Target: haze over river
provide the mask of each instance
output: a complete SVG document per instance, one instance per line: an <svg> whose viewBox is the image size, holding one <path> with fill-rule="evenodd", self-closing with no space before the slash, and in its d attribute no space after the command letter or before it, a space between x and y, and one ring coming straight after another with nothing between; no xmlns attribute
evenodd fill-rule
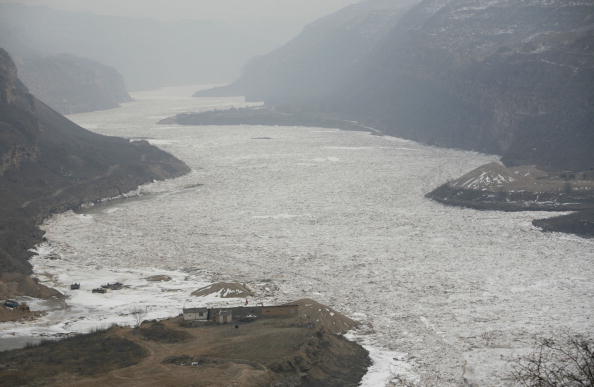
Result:
<svg viewBox="0 0 594 387"><path fill-rule="evenodd" d="M503 385L512 359L530 347L533 333L552 334L566 329L594 334L594 241L568 235L543 233L531 225L532 220L549 214L488 212L446 207L424 198L424 194L449 179L494 160L495 156L430 147L392 137L375 136L368 133L304 127L220 126L197 127L155 124L158 120L177 113L245 105L240 98L215 99L189 97L196 88L174 88L134 94L135 101L117 109L71 116L79 125L103 134L146 139L186 162L194 172L181 178L142 187L143 198L117 201L82 214L70 213L56 216L45 225L51 249L63 258L59 260L35 259L36 270L48 284L64 288L69 268L91 277L101 270L133 274L145 270L207 275L209 280L235 280L269 288L269 299L288 301L309 296L365 323L368 343L401 353L392 365L394 375L411 366L405 377L420 380L422 385L460 385L465 378L480 385ZM170 292L166 307L180 309L188 292ZM180 274L179 288L197 288L196 283L182 284L190 278Z"/></svg>

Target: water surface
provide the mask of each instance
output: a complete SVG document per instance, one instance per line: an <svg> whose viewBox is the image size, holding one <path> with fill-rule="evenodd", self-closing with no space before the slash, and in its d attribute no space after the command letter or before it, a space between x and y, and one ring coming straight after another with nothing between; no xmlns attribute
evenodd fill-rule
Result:
<svg viewBox="0 0 594 387"><path fill-rule="evenodd" d="M244 105L242 99L190 99L193 89L178 88L134 94L135 101L119 109L71 116L78 124L103 134L143 138L183 159L194 171L184 177L143 187L146 198L115 203L82 215L70 213L55 217L46 225L48 240L63 259L49 266L39 263L36 267L51 284L51 271L64 273L69 266L91 275L96 267L118 272L147 268L185 273L205 273L212 279L243 281L257 285L268 284L269 296L281 302L309 296L363 321L373 343L404 354L399 360L411 366L424 385L458 385L465 378L483 385L504 385L510 359L526 350L533 334L557 332L566 328L592 334L594 302L594 241L566 235L540 233L530 222L544 214L488 212L446 207L423 198L425 193L439 185L497 157L430 147L392 137L381 137L367 133L303 127L223 126L194 127L156 124L159 119L180 112ZM185 292L167 297L169 310L177 299L184 303Z"/></svg>

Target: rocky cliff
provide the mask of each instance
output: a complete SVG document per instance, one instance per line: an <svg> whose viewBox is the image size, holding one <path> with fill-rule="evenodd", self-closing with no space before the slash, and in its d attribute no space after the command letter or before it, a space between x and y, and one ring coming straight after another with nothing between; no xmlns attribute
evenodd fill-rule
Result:
<svg viewBox="0 0 594 387"><path fill-rule="evenodd" d="M320 19L305 27L300 35L285 45L265 55L252 59L245 68L243 76L231 85L198 92L194 96L229 96L244 95L251 100L265 101L277 105L283 103L294 105L298 103L308 104L311 109L315 104L311 100L324 104L326 99L332 99L337 88L346 83L354 70L368 56L372 54L374 47L397 23L406 10L415 0L394 1L390 0L373 0L352 5L333 14Z"/></svg>
<svg viewBox="0 0 594 387"><path fill-rule="evenodd" d="M83 203L124 193L146 182L180 175L190 171L186 165L172 156L144 142L132 142L119 138L102 136L83 129L53 110L30 94L18 78L16 67L6 51L0 49L0 202L0 273L2 277L10 277L15 284L1 288L12 292L32 294L9 273L29 274L31 270L28 250L41 240L42 234L37 225L50 214L78 207Z"/></svg>
<svg viewBox="0 0 594 387"><path fill-rule="evenodd" d="M548 169L586 169L594 167L594 86L594 3L589 0L423 0L409 8L377 16L371 6L361 6L349 9L356 14L345 21L336 15L320 22L306 31L286 46L256 61L231 88L253 99L260 99L271 105L293 104L337 113L342 117L359 121L392 134L436 145L476 150L503 155L503 161L510 165L535 164ZM337 64L328 61L338 47L343 47L349 55L338 56ZM381 18L372 34L367 31L371 24L360 21ZM262 82L262 72L271 78Z"/></svg>
<svg viewBox="0 0 594 387"><path fill-rule="evenodd" d="M437 145L479 150L503 155L503 161L509 164L537 164L546 168L585 169L594 167L594 153L590 151L594 141L594 21L594 4L590 1L536 0L515 1L509 0L426 0L409 12L379 46L374 55L348 86L345 107L400 135Z"/></svg>
<svg viewBox="0 0 594 387"><path fill-rule="evenodd" d="M113 68L91 60L65 54L42 57L37 57L23 60L18 66L20 77L31 93L55 110L63 114L68 114L108 109L118 107L120 103L127 102L131 100L124 83L123 77Z"/></svg>

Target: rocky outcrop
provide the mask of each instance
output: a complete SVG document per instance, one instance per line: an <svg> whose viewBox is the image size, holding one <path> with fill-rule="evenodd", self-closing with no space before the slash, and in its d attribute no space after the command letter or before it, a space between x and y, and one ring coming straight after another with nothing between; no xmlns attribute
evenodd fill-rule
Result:
<svg viewBox="0 0 594 387"><path fill-rule="evenodd" d="M91 60L66 54L34 58L23 60L19 67L20 77L31 93L55 110L63 114L68 114L102 110L118 107L120 103L127 102L131 100L124 83L123 77L113 68Z"/></svg>
<svg viewBox="0 0 594 387"><path fill-rule="evenodd" d="M65 118L31 95L17 77L16 67L6 52L0 48L0 202L0 271L3 279L7 273L31 274L31 267L27 260L30 254L28 250L42 240L42 233L36 226L51 214L77 208L84 203L118 195L134 189L141 184L155 180L178 176L188 172L189 168L182 162L143 141L131 142L125 139L98 135L82 128ZM11 285L2 289L26 289L26 287ZM33 295L32 290L26 293Z"/></svg>
<svg viewBox="0 0 594 387"><path fill-rule="evenodd" d="M340 336L331 334L324 331L318 331L297 348L294 354L278 359L267 366L275 374L281 377L277 385L284 386L323 386L328 387L357 386L364 375L370 363L367 351L356 343L351 342Z"/></svg>
<svg viewBox="0 0 594 387"><path fill-rule="evenodd" d="M554 173L541 170L532 166L507 167L498 163L490 163L474 170L457 179L448 182L429 193L427 197L446 204L472 208L511 211L577 211L594 209L594 174L588 171L580 172L564 172Z"/></svg>
<svg viewBox="0 0 594 387"><path fill-rule="evenodd" d="M533 224L545 231L565 232L587 237L594 236L594 171L570 172L553 172L541 170L533 166L506 167L498 163L490 163L474 170L457 179L450 181L427 194L427 197L447 205L466 207L482 210L517 211L577 211L576 213L548 219L534 220Z"/></svg>
<svg viewBox="0 0 594 387"><path fill-rule="evenodd" d="M387 133L435 145L475 150L502 155L508 165L535 164L548 169L588 169L594 167L594 130L594 4L588 0L423 0L406 11L390 14L373 33L367 33L369 24L361 21L375 18L372 6L351 8L356 15L343 21L338 14L320 21L284 47L257 60L231 88L237 94L245 94L248 98L264 100L269 105L299 105L307 109L333 112L345 119L358 121ZM324 31L323 39L314 31ZM329 61L328 56L337 58L336 62ZM339 53L336 47L347 47Z"/></svg>

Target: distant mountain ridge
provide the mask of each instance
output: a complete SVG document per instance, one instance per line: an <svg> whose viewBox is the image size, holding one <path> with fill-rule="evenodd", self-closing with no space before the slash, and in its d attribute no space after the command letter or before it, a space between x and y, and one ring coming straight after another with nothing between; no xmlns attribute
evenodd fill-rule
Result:
<svg viewBox="0 0 594 387"><path fill-rule="evenodd" d="M321 20L310 27L309 31L324 31L323 35L305 32L284 47L256 60L233 85L209 93L230 91L272 105L298 105L307 109L336 113L343 118L355 120L392 134L430 144L501 154L508 165L536 164L544 168L580 170L594 168L594 3L589 0L422 0L411 6L383 14L377 34L369 36L364 33L369 24L360 20L374 20L373 0ZM349 55L337 55L339 64L327 59L334 55L336 42L342 42ZM344 12L352 12L356 15L344 20ZM317 66L321 69L308 76L308 71Z"/></svg>
<svg viewBox="0 0 594 387"><path fill-rule="evenodd" d="M51 214L77 208L84 203L125 193L144 183L155 180L178 176L188 172L189 168L181 161L143 141L135 142L120 138L103 136L87 131L65 118L31 95L18 78L16 67L5 50L0 49L0 203L0 299L22 294L36 296L48 293L31 286L30 280L25 276L31 273L31 266L27 260L30 255L28 250L41 241L43 233L36 226Z"/></svg>
<svg viewBox="0 0 594 387"><path fill-rule="evenodd" d="M31 93L57 111L63 114L69 114L109 109L118 107L120 103L132 100L126 89L122 75L115 69L92 60L67 54L49 56L24 59L19 66L20 77Z"/></svg>
<svg viewBox="0 0 594 387"><path fill-rule="evenodd" d="M93 60L115 68L122 74L129 90L143 90L175 85L202 84L219 84L237 77L246 60L258 54L266 52L282 42L285 35L288 39L292 30L281 23L268 22L261 24L228 23L204 20L192 20L200 15L188 14L188 19L170 22L139 18L101 15L84 12L73 12L41 6L5 3L0 5L0 46L6 49L13 58L28 58L31 53L47 56L66 53Z"/></svg>

